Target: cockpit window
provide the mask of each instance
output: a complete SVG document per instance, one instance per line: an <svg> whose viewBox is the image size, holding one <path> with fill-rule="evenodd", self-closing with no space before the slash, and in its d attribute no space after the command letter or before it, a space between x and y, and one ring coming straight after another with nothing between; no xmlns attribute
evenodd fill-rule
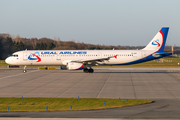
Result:
<svg viewBox="0 0 180 120"><path fill-rule="evenodd" d="M18 57L18 55L17 54L13 54L13 55L10 56L12 57Z"/></svg>

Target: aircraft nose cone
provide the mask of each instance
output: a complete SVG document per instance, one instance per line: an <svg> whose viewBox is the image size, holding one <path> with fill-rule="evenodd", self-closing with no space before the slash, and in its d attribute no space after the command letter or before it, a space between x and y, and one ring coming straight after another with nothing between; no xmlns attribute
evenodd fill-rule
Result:
<svg viewBox="0 0 180 120"><path fill-rule="evenodd" d="M8 65L10 63L10 59L8 58L6 58L5 61Z"/></svg>

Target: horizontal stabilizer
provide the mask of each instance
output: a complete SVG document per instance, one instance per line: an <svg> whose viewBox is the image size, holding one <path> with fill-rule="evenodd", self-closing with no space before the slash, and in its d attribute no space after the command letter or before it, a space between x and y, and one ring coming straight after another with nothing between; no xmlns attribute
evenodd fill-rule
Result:
<svg viewBox="0 0 180 120"><path fill-rule="evenodd" d="M155 53L152 55L155 57L157 57L161 55L171 55L172 53L167 51L163 51L165 52Z"/></svg>

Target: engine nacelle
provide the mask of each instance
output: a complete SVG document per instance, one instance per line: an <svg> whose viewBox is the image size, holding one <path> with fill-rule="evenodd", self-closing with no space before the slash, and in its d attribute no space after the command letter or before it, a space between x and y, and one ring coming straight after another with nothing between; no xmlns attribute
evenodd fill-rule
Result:
<svg viewBox="0 0 180 120"><path fill-rule="evenodd" d="M67 65L67 69L72 70L80 70L84 68L84 64L82 63L72 62L68 62Z"/></svg>

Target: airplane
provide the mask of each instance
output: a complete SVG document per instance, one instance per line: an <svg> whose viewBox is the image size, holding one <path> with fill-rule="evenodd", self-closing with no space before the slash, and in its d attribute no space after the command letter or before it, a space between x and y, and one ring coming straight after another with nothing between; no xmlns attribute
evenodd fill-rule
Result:
<svg viewBox="0 0 180 120"><path fill-rule="evenodd" d="M165 45L169 27L162 27L161 29L154 37L149 43L146 47L140 50L29 50L19 51L14 53L5 60L6 63L12 65L17 65L24 66L24 68L23 72L26 73L26 70L27 66L35 65L40 66L46 66L50 65L55 66L60 66L61 69L76 70L82 70L86 73L93 73L94 71L91 66L108 65L112 66L119 65L127 65L140 63L160 58L173 54L171 52L165 51L164 50Z"/></svg>

